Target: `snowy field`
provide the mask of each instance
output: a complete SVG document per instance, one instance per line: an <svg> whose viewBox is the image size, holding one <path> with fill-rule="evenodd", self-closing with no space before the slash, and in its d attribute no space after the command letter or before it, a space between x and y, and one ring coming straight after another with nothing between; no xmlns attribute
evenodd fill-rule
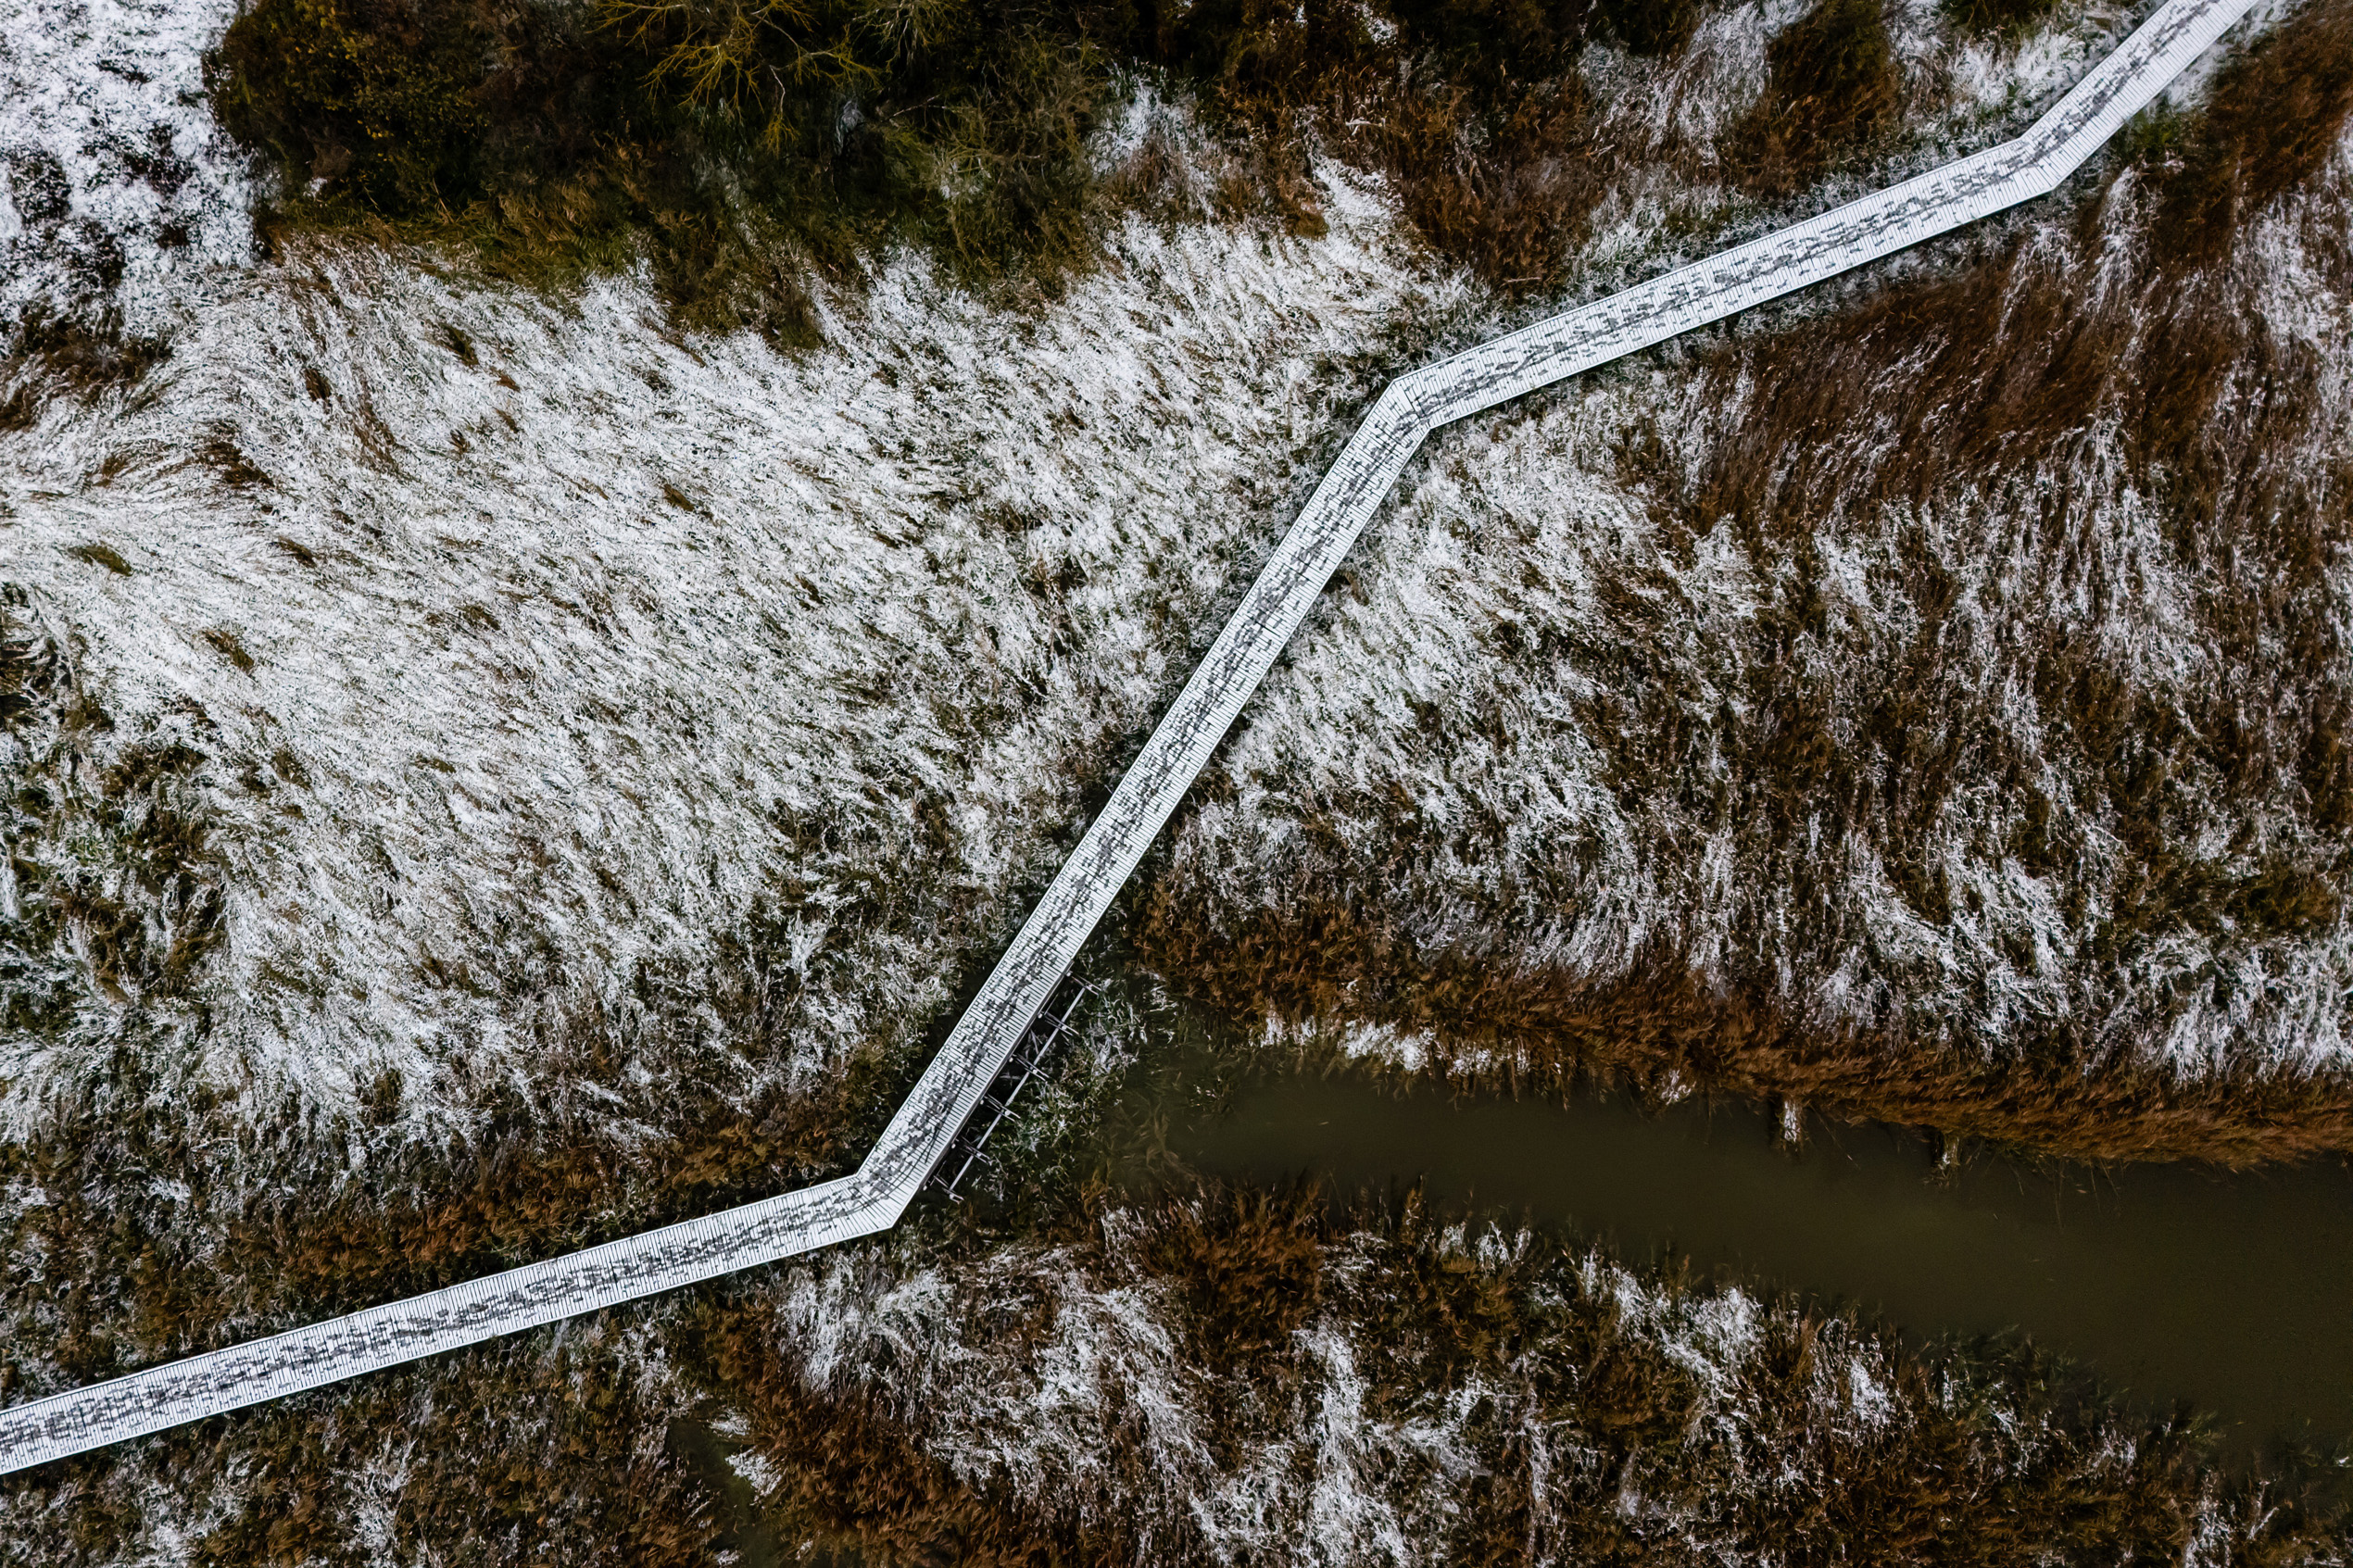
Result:
<svg viewBox="0 0 2353 1568"><path fill-rule="evenodd" d="M76 888L79 912L24 926L6 984L40 999L40 1024L0 1035L0 1115L16 1124L126 1036L170 1038L173 1081L343 1114L398 1085L389 1137L463 1132L471 1104L586 1052L618 1059L560 1103L626 1126L681 1069L736 1101L900 1040L945 1002L956 957L985 947L1076 819L1080 792L1151 713L1364 395L1421 346L1484 331L1477 299L1416 257L1374 184L1325 168L1326 240L1129 223L1064 300L1030 313L975 303L903 256L827 305L825 348L789 361L748 340L686 340L626 278L557 300L482 285L416 257L318 245L253 267L242 170L192 95L220 7L40 6L8 30L6 298L120 315L123 332L169 339L170 358L143 384L85 401L56 395L0 441L6 570L30 648L69 673L9 742L24 778L9 913ZM1703 177L1676 203L1658 194L1744 105L1786 5L1710 13L1693 47L1669 64L1589 54L1605 137L1628 150L1586 257L1590 286L1768 221ZM2047 100L2130 20L2078 15L2016 49L1957 44L1918 6L1890 10L1910 113L1892 160L1806 196L1808 206L1982 141ZM1509 417L1451 440L1499 445L1482 493L1520 473L1545 494L1586 483L1604 423L1650 396L1693 418L1694 393L1663 385L1566 435L1560 411ZM1245 774L1266 747L1347 766L1365 701L1291 682L1237 755ZM1370 547L1384 603L1428 604L1432 520L1465 498L1442 458ZM1660 895L1641 878L1596 888L1568 929L1541 919L1544 953L1624 955L1654 921L1628 905ZM1478 650L1409 612L1360 634L1426 646L1432 681L1472 682ZM1634 543L1556 507L1543 557L1564 563ZM714 999L751 949L764 949L758 1021ZM1158 116L1182 143L1181 115L1148 94L1105 144L1114 158ZM1343 683L1394 666L1395 647L1314 653ZM1469 575L1522 572L1489 550Z"/></svg>
<svg viewBox="0 0 2353 1568"><path fill-rule="evenodd" d="M1150 720L1373 389L1415 356L1491 332L1493 308L1416 251L1376 182L1323 168L1324 239L1129 222L1058 302L1019 310L972 299L905 256L821 301L826 345L801 358L671 331L643 282L614 278L561 299L487 286L428 257L312 244L256 262L245 175L194 94L226 6L15 4L0 19L0 304L44 301L171 345L145 382L83 398L46 395L0 441L0 750L10 853L0 864L0 1128L31 1139L141 1059L143 1093L258 1123L306 1107L355 1167L398 1145L459 1143L501 1096L624 1143L687 1115L686 1092L738 1106L909 1047L1020 912L1107 770ZM2102 431L2004 493L2082 495L2066 530L2020 539L1965 495L1915 514L1851 508L1792 543L1662 505L1768 406L1694 356L1667 355L1443 435L1428 452L1227 751L1174 847L1166 887L1213 932L1336 885L1356 889L1405 943L1511 972L1622 980L1658 954L1834 1028L1899 1017L1917 1038L1994 1051L2035 1030L2099 1022L2121 1047L2197 1072L2344 1062L2353 961L2340 914L2256 934L2233 913L2114 956L2096 933L2140 893L2064 718L1982 671L2055 624L2108 639L2108 668L2157 709L2234 686L2278 709L2270 666L2221 621L2245 580L2175 561L2136 469ZM1394 1419L1364 1403L1373 1332L1330 1315L1301 1330L1302 1383L1236 1466L1205 1456L1218 1387L1184 1360L1175 1313L1117 1237L1101 1257L1030 1244L925 1273L848 1255L793 1270L777 1287L778 1337L810 1347L812 1386L900 1388L917 1441L964 1483L1112 1510L1139 1496L1228 1558L1254 1546L1402 1561L1468 1477L1477 1399ZM1940 654L2034 787L1955 791L1914 838L1756 830L1727 792L1804 608L1799 652L1833 734L1922 654L1933 605ZM1629 152L1579 265L1581 294L1780 220L1706 179L1710 148L1755 92L1783 4L1718 10L1674 64L1587 55L1608 136ZM1910 96L1887 161L1804 194L1808 209L2007 133L2133 19L2082 9L2016 49L1955 44L1921 3L1888 8ZM2317 474L2344 458L2347 329L2342 157L2327 186L2264 228L2233 306L2311 377L2291 448ZM2251 784L2186 779L2169 845L2228 888L2315 872L2337 839L2289 766ZM1734 1384L1767 1310L1743 1294L1674 1301L1594 1264L1630 1324L1709 1388L1708 1430L1745 1455ZM454 1411L535 1413L478 1377L488 1357L422 1368L352 1484L396 1501ZM126 1457L108 1487L145 1499L145 1554L170 1562L242 1503L255 1424L197 1484ZM268 1184L294 1169L224 1143L119 1180L206 1236L249 1196L203 1172ZM1880 1350L1826 1348L1807 1399L1859 1432L1889 1417ZM6 1397L69 1383L47 1307L13 1321ZM1107 1421L1132 1419L1151 1473L1101 1473ZM2338 555L2319 569L2319 621L2342 625L2349 585ZM1428 1039L1373 1028L1366 1048L1427 1060ZM1035 1356L998 1330L1039 1311L1051 1325ZM52 1199L28 1178L0 1195L12 1220ZM2107 283L2137 277L2125 208ZM356 1516L381 1544L402 1527L393 1500ZM503 1353L561 1361L561 1337Z"/></svg>
<svg viewBox="0 0 2353 1568"><path fill-rule="evenodd" d="M183 320L206 275L249 260L251 190L240 157L220 132L203 97L202 53L215 44L237 7L221 0L11 0L0 12L0 161L7 174L0 197L0 303L11 318L29 301L70 312L120 315L124 332L153 336Z"/></svg>
<svg viewBox="0 0 2353 1568"><path fill-rule="evenodd" d="M1365 346L1403 312L1428 307L1375 207L1337 195L1334 235L1312 247L1132 228L1104 270L1037 319L993 313L900 263L799 362L749 340L695 343L666 333L639 287L619 281L561 304L455 284L395 258L325 255L221 290L146 387L88 408L61 398L6 443L10 572L112 729L47 736L101 771L121 749L180 738L196 752L208 859L227 893L220 945L202 988L208 1073L296 1084L332 1106L389 1067L411 1085L523 1071L512 1047L554 1012L623 1016L652 976L684 986L757 911L789 947L776 975L807 997L771 1067L803 1073L938 1005L975 908L989 913L1075 816L1077 792L1183 667L1204 608L1278 521L1297 470L1365 383ZM23 1093L137 999L94 993L65 1036L17 1037L3 1075ZM70 795L19 854L65 869L106 849L75 835Z"/></svg>

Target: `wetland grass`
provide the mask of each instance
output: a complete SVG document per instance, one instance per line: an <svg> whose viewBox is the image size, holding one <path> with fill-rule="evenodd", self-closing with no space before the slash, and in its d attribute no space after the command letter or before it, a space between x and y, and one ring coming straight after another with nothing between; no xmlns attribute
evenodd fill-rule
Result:
<svg viewBox="0 0 2353 1568"><path fill-rule="evenodd" d="M1134 938L1145 961L1234 1018L1353 1016L1428 1034L1439 1073L1555 1090L1592 1079L1668 1096L1699 1087L2096 1159L2194 1158L2235 1166L2353 1148L2353 1087L2339 1072L2242 1060L2197 1073L2169 1066L2157 1049L2171 992L2133 977L2168 942L2232 951L2323 939L2343 923L2352 872L2340 839L2353 814L2340 636L2325 565L2343 550L2353 473L2321 436L2332 416L2312 352L2270 330L2236 272L2258 225L2319 177L2353 107L2347 3L2306 6L2218 80L2206 110L2055 243L2009 245L1950 276L1896 284L1838 317L1715 348L1698 373L1715 416L1682 454L1636 428L1617 447L1617 479L1686 552L1721 526L1774 582L1722 663L1692 671L1650 652L1683 635L1675 583L1631 568L1601 586L1607 641L1526 616L1492 627L1496 659L1532 671L1583 659L1596 673L1567 702L1620 799L1668 798L1691 831L1732 834L1749 877L1795 890L1789 960L1801 972L1843 948L1841 860L1811 847L1868 843L1911 920L1937 928L1990 921L1947 841L2051 888L2082 1010L1982 1038L1889 975L1876 1015L1830 1024L1743 960L1710 960L1663 938L1600 978L1516 961L1507 935L1474 952L1415 940L1425 921L1387 891L1433 855L1502 862L1509 823L1471 814L1441 843L1409 791L1302 802L1296 863L1270 872L1180 863L1137 897ZM2088 623L2039 607L2108 598L2091 496L2049 483L2075 461L2135 490L2158 513L2170 570L2200 585L2183 610L2198 647L2235 678L2160 689L2135 676ZM1826 548L1883 520L1894 545L1886 592L1911 618L1895 645L1849 668L1818 583ZM2044 589L2018 612L1970 599L1929 524L1962 513L1985 550L2013 549ZM1526 746L1499 698L1478 697L1421 718L1441 750ZM1475 925L1508 935L1542 893L1507 879ZM2015 931L1987 962L2046 978L2057 960ZM2199 835L2221 821L2271 824L2218 851ZM1742 931L1730 951L1776 951L1770 932ZM1739 692L1740 721L1703 687L1709 679ZM1697 756L1721 756L1721 776L1693 772Z"/></svg>

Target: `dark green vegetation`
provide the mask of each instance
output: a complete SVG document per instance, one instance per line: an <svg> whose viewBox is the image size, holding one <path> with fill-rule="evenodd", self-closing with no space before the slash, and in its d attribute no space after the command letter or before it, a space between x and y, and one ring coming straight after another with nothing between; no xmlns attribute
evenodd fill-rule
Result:
<svg viewBox="0 0 2353 1568"><path fill-rule="evenodd" d="M1241 1017L1359 1015L1425 1030L1471 1074L1558 1086L1589 1076L1671 1091L1693 1085L2097 1158L2196 1157L2239 1164L2353 1147L2353 1091L2337 1073L2271 1066L2256 1047L2227 1068L2176 1072L2158 1051L2177 1020L2219 997L2246 997L2247 1031L2295 1014L2262 988L2345 918L2353 800L2341 628L2327 571L2346 544L2347 470L2316 352L2277 333L2251 295L2251 228L2318 172L2353 108L2353 8L2339 0L2306 7L2219 81L2208 106L2067 235L1881 295L1846 315L1715 349L1703 424L1677 449L1652 425L1624 431L1617 477L1664 540L1658 559L1608 564L1599 634L1529 613L1499 621L1487 639L1501 686L1428 709L1403 754L1547 766L1521 687L1574 660L1592 684L1555 701L1606 758L1601 780L1655 833L1659 865L1724 833L1741 867L1724 956L1704 960L1662 935L1621 971L1595 976L1516 957L1509 934L1575 917L1540 878L1579 887L1580 845L1433 913L1445 865L1517 866L1506 797L1422 809L1416 777L1301 802L1298 836L1170 875L1150 893L1137 933L1147 960ZM2124 484L2154 512L2164 570L2184 587L2176 628L2217 678L2152 684L2101 630L2118 594L2107 540ZM1972 935L1967 981L1906 960L1861 932L1839 844L1864 844L1923 928ZM1773 588L1738 634L1692 632L1681 572L1719 528ZM1826 541L1860 551L1907 630L1881 639L1828 602ZM1993 905L1962 870L2011 865L2053 889L2055 941ZM1802 985L1843 965L1869 1013L1826 1026ZM2353 282L2327 204L2309 232L2332 290ZM2025 575L2015 596L1969 577L1988 558ZM2006 1013L1982 1000L1997 984L2031 998ZM1420 938L1432 926L1492 934L1491 942Z"/></svg>
<svg viewBox="0 0 2353 1568"><path fill-rule="evenodd" d="M1672 56L1688 44L1698 23L1701 9L1696 0L1596 0L1592 14L1594 22L1631 53L1640 56Z"/></svg>
<svg viewBox="0 0 2353 1568"><path fill-rule="evenodd" d="M807 280L896 241L924 245L968 280L1044 285L1089 259L1094 224L1119 208L1231 218L1263 214L1300 234L1321 231L1305 151L1312 140L1393 177L1409 217L1438 249L1514 290L1556 279L1623 151L1600 144L1576 61L1596 37L1650 56L1680 51L1697 23L1697 0L1401 0L1376 12L1348 2L956 0L921 6L856 0L805 6L742 0L605 0L573 7L518 0L259 0L234 21L208 69L218 112L230 132L278 167L283 192L264 232L351 227L458 245L507 275L547 282L644 256L690 326L756 326L781 343L810 341ZM1831 0L1774 44L1772 88L1735 152L1755 183L1783 190L1881 123L1893 100L1877 0ZM1225 144L1203 183L1166 145L1149 142L1114 169L1093 168L1084 140L1140 81L1172 81L1202 101Z"/></svg>

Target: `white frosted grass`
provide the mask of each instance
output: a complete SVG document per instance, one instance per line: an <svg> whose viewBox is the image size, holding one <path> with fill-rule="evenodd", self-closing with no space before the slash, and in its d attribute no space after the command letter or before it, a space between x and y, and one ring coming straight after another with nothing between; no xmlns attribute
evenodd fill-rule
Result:
<svg viewBox="0 0 2353 1568"><path fill-rule="evenodd" d="M1768 75L1768 49L1774 36L1809 9L1804 0L1775 2L1706 12L1689 44L1668 59L1633 57L1606 44L1587 49L1580 66L1596 104L1598 143L1614 149L1624 166L1588 217L1589 236L1574 264L1574 275L1596 292L1688 257L1689 236L1759 231L1775 216L1742 193L1721 162L1729 136L1755 104ZM2132 0L2124 7L2070 6L2021 39L1961 37L1939 17L1936 0L1890 0L1884 8L1891 46L1904 82L1905 129L1885 165L1856 164L1827 174L1800 198L1809 202L1864 194L1873 184L1937 164L1993 135L2013 129L2060 94L2126 32L2147 0ZM2194 64L2167 91L2175 97L2201 68Z"/></svg>
<svg viewBox="0 0 2353 1568"><path fill-rule="evenodd" d="M245 260L251 247L250 200L241 157L220 132L203 92L202 59L236 12L235 0L0 0L0 161L8 176L0 201L0 308L9 316L39 298L76 300L105 293L121 311L124 329L141 336L157 333L177 318L192 274ZM103 275L119 265L120 282L107 286Z"/></svg>
<svg viewBox="0 0 2353 1568"><path fill-rule="evenodd" d="M2254 0L2170 0L2018 139L1395 380L1382 393L856 1174L834 1182L0 1411L0 1473L16 1469L891 1228L896 1223L1102 915L1422 442L1435 428L2051 192L2244 14Z"/></svg>
<svg viewBox="0 0 2353 1568"><path fill-rule="evenodd" d="M180 736L220 761L208 810L225 880L221 942L207 967L208 1028L189 1031L188 1071L238 1097L258 1122L288 1098L349 1113L360 1087L390 1070L405 1083L393 1138L467 1137L488 1083L548 1081L535 1038L598 1030L634 1098L670 1074L648 1034L648 989L690 996L726 972L722 943L766 899L785 911L776 968L799 985L785 1024L711 1016L698 1086L745 1102L950 1004L939 932L1019 879L1045 876L1097 749L1146 725L1186 666L1153 627L1198 624L1276 519L1299 451L1364 384L1354 366L1370 332L1427 301L1387 215L1351 196L1313 246L1130 221L1050 311L1010 313L945 286L917 257L893 259L830 325L828 348L785 359L748 334L689 342L667 334L640 283L608 279L560 302L434 277L401 257L341 250L274 269L198 315L130 407L49 400L0 461L0 561L73 646L120 744ZM120 1019L100 998L61 1031L0 1031L0 1136L38 1117L51 1086L108 1053ZM903 848L916 792L950 803L947 849L889 890L906 918L862 916L865 889ZM229 437L270 483L231 491L189 454ZM233 668L202 636L233 628L254 664ZM94 539L121 549L129 576L73 557ZM480 361L466 366L434 330L462 330ZM426 960L470 972L449 985Z"/></svg>

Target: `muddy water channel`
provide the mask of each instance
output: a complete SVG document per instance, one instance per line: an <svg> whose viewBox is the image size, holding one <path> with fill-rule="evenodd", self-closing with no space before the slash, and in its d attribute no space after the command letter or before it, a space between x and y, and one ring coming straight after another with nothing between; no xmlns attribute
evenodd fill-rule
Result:
<svg viewBox="0 0 2353 1568"><path fill-rule="evenodd" d="M1786 1152L1768 1118L1747 1110L1687 1102L1653 1118L1621 1105L1405 1097L1341 1078L1277 1078L1237 1092L1220 1111L1171 1130L1171 1152L1204 1174L1268 1183L1310 1173L1337 1194L1416 1184L1440 1207L1607 1240L1629 1263L1678 1252L1702 1275L1733 1276L1866 1307L1918 1339L2017 1332L2093 1370L2132 1406L2159 1412L2184 1399L2214 1416L2226 1450L2247 1456L2280 1436L2332 1448L2353 1434L2353 1176L2340 1161L2236 1176L2181 1166L2028 1166L1981 1155L1941 1172L1928 1144L1887 1128L1812 1125L1802 1154Z"/></svg>

